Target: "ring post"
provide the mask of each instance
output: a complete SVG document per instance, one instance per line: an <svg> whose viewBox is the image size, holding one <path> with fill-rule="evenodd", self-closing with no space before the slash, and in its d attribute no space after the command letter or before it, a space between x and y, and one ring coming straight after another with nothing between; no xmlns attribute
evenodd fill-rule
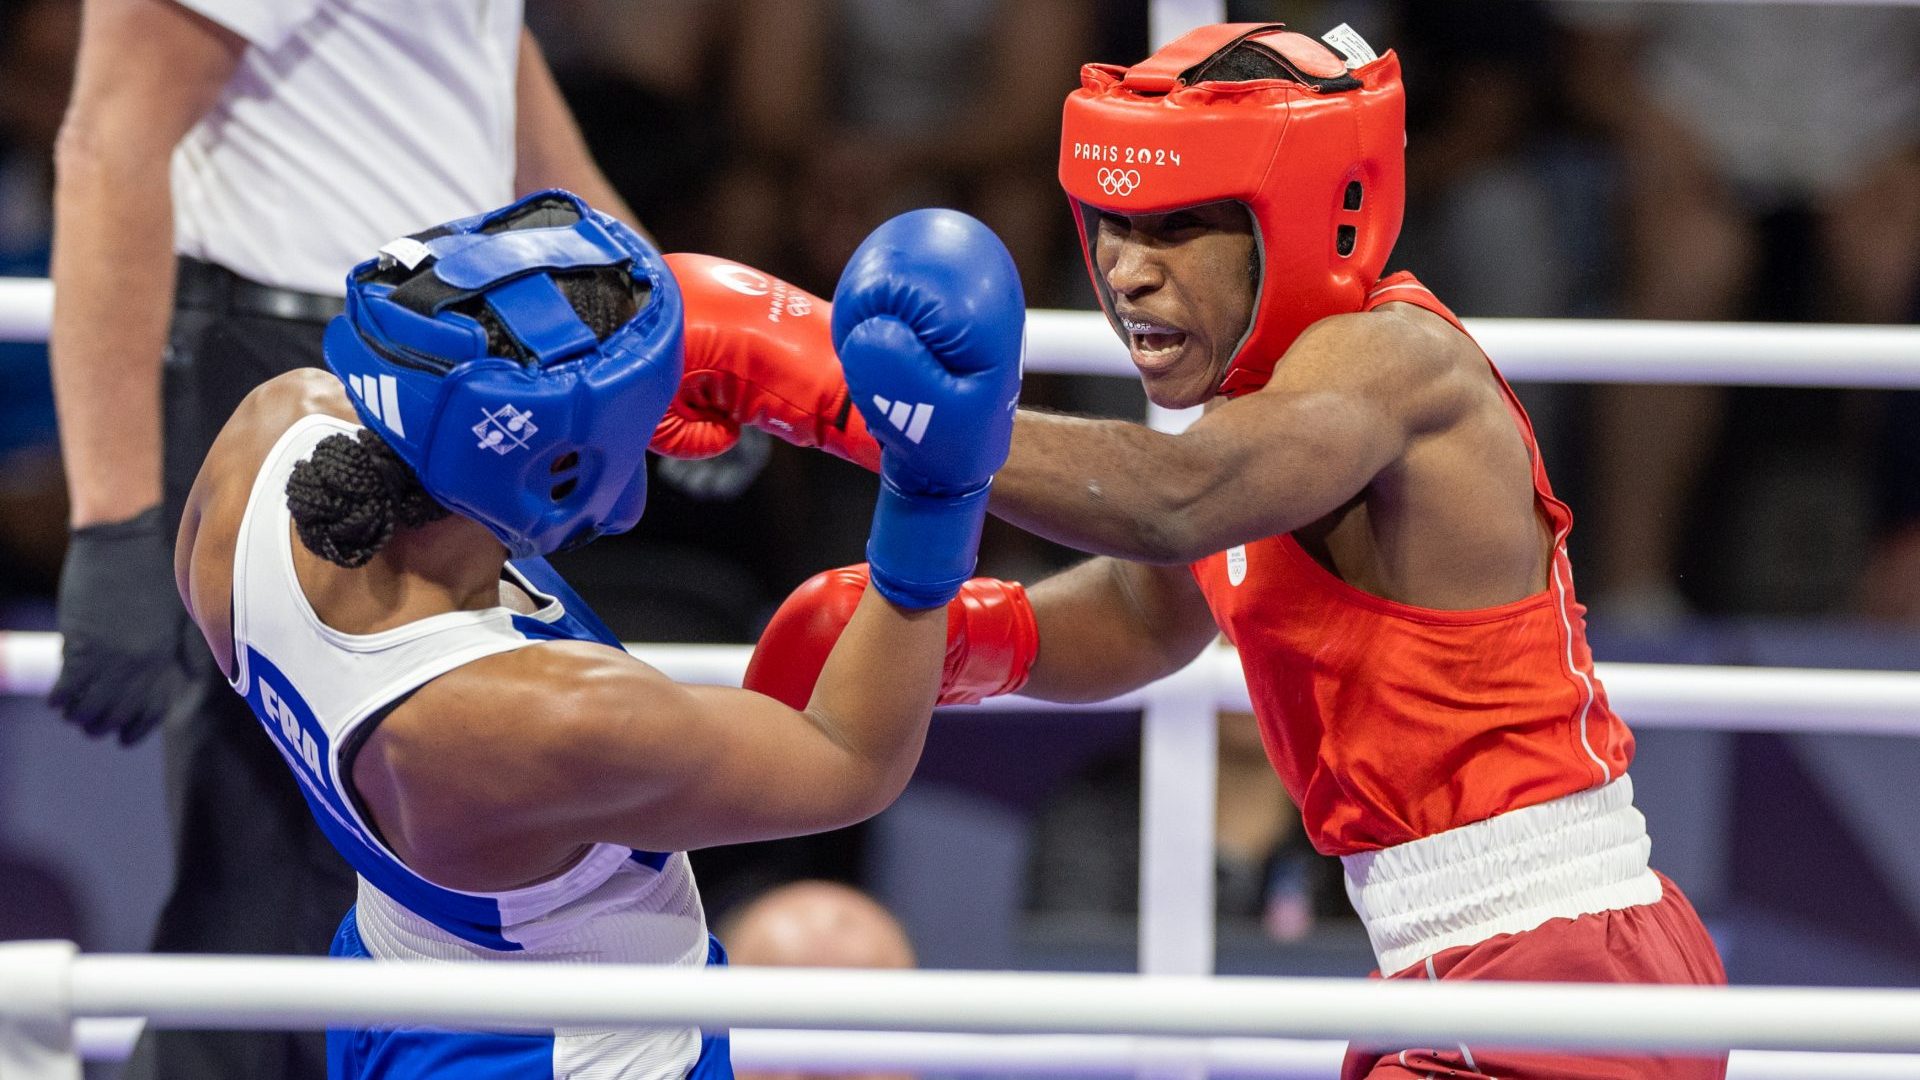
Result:
<svg viewBox="0 0 1920 1080"><path fill-rule="evenodd" d="M1149 29L1152 49L1157 50L1186 33L1201 26L1226 21L1227 7L1225 0L1152 0L1149 9Z"/></svg>
<svg viewBox="0 0 1920 1080"><path fill-rule="evenodd" d="M81 1063L73 1044L70 984L71 966L78 947L66 941L0 942L0 1080L81 1080Z"/></svg>
<svg viewBox="0 0 1920 1080"><path fill-rule="evenodd" d="M1149 687L1142 717L1142 765L1139 918L1139 969L1143 974L1212 975L1215 961L1215 818L1218 723L1211 657L1203 653L1199 661ZM1204 1041L1164 1040L1144 1044L1136 1075L1145 1080L1203 1080L1208 1074ZM1155 48L1197 26L1224 19L1224 4L1214 0L1154 0L1152 11ZM1148 402L1146 422L1154 431L1179 435L1200 418L1201 408L1170 409Z"/></svg>
<svg viewBox="0 0 1920 1080"><path fill-rule="evenodd" d="M1145 707L1140 712L1140 974L1213 974L1213 796L1219 727L1213 703L1220 696L1212 677L1212 655L1203 652L1199 660L1148 688ZM1138 1073L1142 1080L1202 1080L1206 1074L1206 1043L1195 1040L1158 1040L1141 1043ZM1200 419L1200 406L1172 410L1148 403L1146 426L1176 435ZM1163 1L1154 3L1154 18L1197 19L1192 25L1221 20L1211 0L1185 5L1187 12L1168 12L1181 6ZM1156 28L1156 37L1175 38L1193 27Z"/></svg>
<svg viewBox="0 0 1920 1080"><path fill-rule="evenodd" d="M1216 718L1213 687L1208 665L1196 664L1152 687L1143 713L1139 925L1139 971L1151 975L1207 976L1213 973L1215 940L1214 893ZM1204 1042L1156 1042L1156 1052L1142 1062L1139 1076L1156 1080L1199 1080L1207 1075Z"/></svg>

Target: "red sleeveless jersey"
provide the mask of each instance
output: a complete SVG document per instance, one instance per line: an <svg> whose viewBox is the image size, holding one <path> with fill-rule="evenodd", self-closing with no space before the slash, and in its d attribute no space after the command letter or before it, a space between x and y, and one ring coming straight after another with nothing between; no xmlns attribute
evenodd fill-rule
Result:
<svg viewBox="0 0 1920 1080"><path fill-rule="evenodd" d="M1206 557L1191 568L1219 625L1239 653L1267 754L1296 802L1309 837L1322 853L1342 855L1397 845L1605 783L1625 773L1634 741L1595 677L1565 545L1573 515L1552 493L1527 415L1496 368L1494 375L1530 455L1536 501L1553 530L1549 580L1543 592L1497 607L1472 610L1423 609L1374 596L1339 580L1284 533ZM1367 310L1389 302L1409 302L1442 316L1465 333L1456 317L1408 273L1385 278L1369 295Z"/></svg>

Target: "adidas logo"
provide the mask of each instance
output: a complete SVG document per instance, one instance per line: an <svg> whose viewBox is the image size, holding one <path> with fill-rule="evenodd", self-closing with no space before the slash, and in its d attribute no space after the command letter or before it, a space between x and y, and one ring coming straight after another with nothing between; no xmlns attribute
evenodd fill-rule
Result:
<svg viewBox="0 0 1920 1080"><path fill-rule="evenodd" d="M934 406L924 403L915 404L902 401L891 401L876 394L873 398L874 405L883 412L892 426L903 431L910 441L917 444L921 442L934 412Z"/></svg>
<svg viewBox="0 0 1920 1080"><path fill-rule="evenodd" d="M395 377L388 375L367 375L349 374L348 379L352 391L361 401L370 415L384 423L396 435L405 437L406 433L397 399L397 383Z"/></svg>

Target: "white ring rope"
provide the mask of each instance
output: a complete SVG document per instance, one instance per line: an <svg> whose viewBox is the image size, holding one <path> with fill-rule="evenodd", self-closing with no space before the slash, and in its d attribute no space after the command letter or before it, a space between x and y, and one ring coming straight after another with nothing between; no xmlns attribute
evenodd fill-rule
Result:
<svg viewBox="0 0 1920 1080"><path fill-rule="evenodd" d="M1622 663L1595 664L1613 706L1636 728L1846 734L1920 735L1920 673L1875 671ZM1236 654L1217 648L1202 655L1187 668L1148 687L1099 703L1055 703L1017 696L990 699L978 707L999 711L1132 711L1164 698L1187 700L1199 695L1215 708L1246 711L1251 705ZM628 650L679 682L739 686L751 649L735 645L628 644ZM60 669L59 636L53 633L0 631L0 694L44 695Z"/></svg>
<svg viewBox="0 0 1920 1080"><path fill-rule="evenodd" d="M1561 319L1468 318L1464 323L1508 378L1518 382L1664 383L1869 388L1920 388L1920 327ZM1136 373L1103 316L1091 312L1035 310L1027 317L1028 371L1134 377Z"/></svg>
<svg viewBox="0 0 1920 1080"><path fill-rule="evenodd" d="M1920 388L1920 328L1905 326L1671 322L1565 319L1467 319L1468 327L1511 380L1539 382L1679 383L1854 388ZM1094 312L1039 310L1028 313L1028 372L1132 377L1136 374L1104 316ZM0 341L44 341L47 334L53 289L45 279L0 278Z"/></svg>
<svg viewBox="0 0 1920 1080"><path fill-rule="evenodd" d="M1265 1038L1190 1040L1104 1035L1000 1035L742 1028L731 1031L731 1060L736 1070L827 1074L902 1070L939 1075L1007 1074L1055 1077L1127 1076L1169 1065L1201 1065L1210 1077L1280 1080L1330 1080L1337 1076L1346 1046L1345 1041ZM1731 1052L1727 1080L1911 1080L1920 1074L1920 1055L1737 1050ZM137 1019L79 1020L74 1026L76 1048L83 1061L125 1060L142 1025Z"/></svg>
<svg viewBox="0 0 1920 1080"><path fill-rule="evenodd" d="M0 944L0 1012L37 1021L143 1015L160 1028L291 1029L391 1024L510 1030L647 1025L1018 1034L1146 1035L1185 1038L1347 1038L1387 1047L1475 1044L1590 1051L1648 1050L1718 1052L1734 1048L1874 1052L1920 1051L1920 990L1644 986L1265 978L748 968L670 969L644 965L356 963L327 959L58 954L46 943Z"/></svg>
<svg viewBox="0 0 1920 1080"><path fill-rule="evenodd" d="M43 278L0 277L0 342L38 342L46 340L51 316L53 290L51 281Z"/></svg>

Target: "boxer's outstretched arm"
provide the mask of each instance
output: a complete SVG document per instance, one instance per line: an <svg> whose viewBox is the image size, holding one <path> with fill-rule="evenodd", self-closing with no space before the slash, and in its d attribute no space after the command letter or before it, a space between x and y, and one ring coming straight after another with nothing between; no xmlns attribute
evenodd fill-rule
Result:
<svg viewBox="0 0 1920 1080"><path fill-rule="evenodd" d="M1263 390L1210 409L1187 433L1161 434L1138 424L1023 412L1018 417L1011 457L995 479L992 512L1013 524L1080 550L1148 563L1187 563L1228 547L1305 526L1341 506L1402 457L1415 439L1451 425L1465 412L1485 377L1453 364L1425 326L1377 313L1327 318L1304 333Z"/></svg>
<svg viewBox="0 0 1920 1080"><path fill-rule="evenodd" d="M896 607L870 586L827 663L808 707L796 711L754 692L722 687L675 686L628 706L632 713L648 713L657 732L633 764L656 773L664 781L622 826L634 846L674 850L808 833L853 824L881 811L900 795L919 760L937 691L946 642L945 607L914 611Z"/></svg>
<svg viewBox="0 0 1920 1080"><path fill-rule="evenodd" d="M1218 630L1195 581L1185 567L1148 565L1100 556L1044 580L1027 590L1038 631L1039 649L1021 694L1052 701L1091 702L1104 700L1148 684L1181 668L1198 656L1216 636Z"/></svg>
<svg viewBox="0 0 1920 1080"><path fill-rule="evenodd" d="M920 754L938 685L945 640L945 608L904 611L870 588L832 655L809 707L798 711L750 690L680 684L616 649L562 641L488 657L429 684L379 726L354 764L354 780L395 852L428 878L455 888L497 888L532 880L567 862L585 843L608 842L645 850L672 851L798 835L849 825L880 811L904 789Z"/></svg>

